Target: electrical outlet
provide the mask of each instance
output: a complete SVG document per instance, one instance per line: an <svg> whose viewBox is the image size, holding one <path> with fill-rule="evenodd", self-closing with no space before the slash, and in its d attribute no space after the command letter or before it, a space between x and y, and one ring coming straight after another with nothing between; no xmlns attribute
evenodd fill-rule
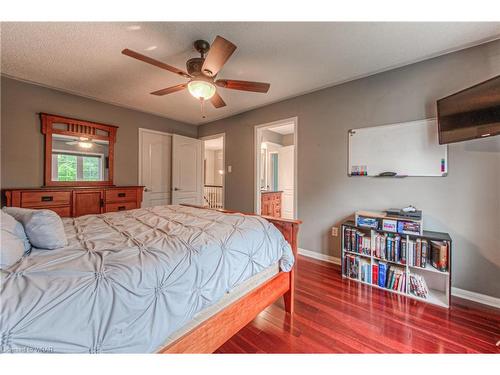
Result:
<svg viewBox="0 0 500 375"><path fill-rule="evenodd" d="M331 235L334 237L337 237L338 235L338 228L336 227L332 227L331 231Z"/></svg>

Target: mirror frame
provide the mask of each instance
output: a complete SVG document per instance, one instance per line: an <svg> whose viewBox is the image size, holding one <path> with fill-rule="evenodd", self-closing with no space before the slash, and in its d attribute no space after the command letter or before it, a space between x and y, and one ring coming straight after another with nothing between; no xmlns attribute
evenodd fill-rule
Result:
<svg viewBox="0 0 500 375"><path fill-rule="evenodd" d="M44 113L40 113L42 128L42 133L45 137L44 183L44 186L72 186L77 187L108 186L113 185L114 165L114 145L116 141L117 126L87 121ZM59 134L80 137L85 137L92 139L106 140L109 142L108 155L108 179L101 181L52 181L52 134ZM66 130L54 128L54 124L67 124ZM100 130L108 133L108 136L96 134L96 130Z"/></svg>

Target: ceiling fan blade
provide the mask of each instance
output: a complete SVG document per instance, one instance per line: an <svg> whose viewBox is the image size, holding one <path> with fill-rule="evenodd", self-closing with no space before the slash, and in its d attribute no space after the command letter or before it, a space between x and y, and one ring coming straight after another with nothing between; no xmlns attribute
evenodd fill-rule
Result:
<svg viewBox="0 0 500 375"><path fill-rule="evenodd" d="M216 85L224 88L238 90L256 92L263 93L267 93L270 87L270 83L256 82L248 81L232 80L228 80L223 79L215 81Z"/></svg>
<svg viewBox="0 0 500 375"><path fill-rule="evenodd" d="M210 100L214 107L216 108L220 108L226 106L226 104L219 94L216 92L212 97Z"/></svg>
<svg viewBox="0 0 500 375"><path fill-rule="evenodd" d="M217 36L211 46L203 64L202 68L202 72L210 77L214 77L220 70L233 53L237 47L229 41L219 36Z"/></svg>
<svg viewBox="0 0 500 375"><path fill-rule="evenodd" d="M189 74L179 69L159 61L129 49L125 49L121 52L123 54L136 59L166 70L174 73L186 78L190 78Z"/></svg>
<svg viewBox="0 0 500 375"><path fill-rule="evenodd" d="M174 86L158 90L157 91L150 93L154 95L161 96L179 91L180 91L186 88L187 87L187 83L183 83L185 84L181 84Z"/></svg>

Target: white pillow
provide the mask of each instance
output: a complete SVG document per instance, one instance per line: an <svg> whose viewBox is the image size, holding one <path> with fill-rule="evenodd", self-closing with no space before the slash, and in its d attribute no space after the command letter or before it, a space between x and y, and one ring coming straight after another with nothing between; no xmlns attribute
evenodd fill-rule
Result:
<svg viewBox="0 0 500 375"><path fill-rule="evenodd" d="M0 218L0 230L1 228L0 239L1 248L0 255L0 269L5 269L11 266L21 259L25 253L31 249L31 246L26 236L23 226L10 215L2 211Z"/></svg>
<svg viewBox="0 0 500 375"><path fill-rule="evenodd" d="M64 227L61 218L53 211L44 209L40 210L36 210L13 207L4 207L3 210L7 213L11 215L17 220L23 224L28 239L32 246L41 249L56 249L66 246L68 242L64 231Z"/></svg>

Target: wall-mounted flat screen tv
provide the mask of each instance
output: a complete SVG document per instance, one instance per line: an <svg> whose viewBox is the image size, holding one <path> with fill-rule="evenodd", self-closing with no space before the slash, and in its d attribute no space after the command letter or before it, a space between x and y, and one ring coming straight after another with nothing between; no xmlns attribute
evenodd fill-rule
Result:
<svg viewBox="0 0 500 375"><path fill-rule="evenodd" d="M439 136L439 143L444 144L479 138L492 136L500 134L500 75L491 79L441 99L437 101L437 105Z"/></svg>

